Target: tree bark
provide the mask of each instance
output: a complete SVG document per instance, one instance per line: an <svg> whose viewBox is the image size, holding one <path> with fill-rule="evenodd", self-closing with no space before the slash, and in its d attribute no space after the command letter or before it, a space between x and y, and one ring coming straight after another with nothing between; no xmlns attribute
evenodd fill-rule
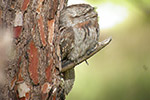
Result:
<svg viewBox="0 0 150 100"><path fill-rule="evenodd" d="M64 100L65 98L64 90L61 85L62 83L62 75L60 72L61 67L61 63L59 43L60 35L58 31L58 26L59 22L58 20L60 12L67 4L67 0L0 0L0 27L3 28L12 30L13 38L13 44L12 42L13 49L11 52L11 56L5 65L4 71L5 73L5 80L0 87L0 100Z"/></svg>

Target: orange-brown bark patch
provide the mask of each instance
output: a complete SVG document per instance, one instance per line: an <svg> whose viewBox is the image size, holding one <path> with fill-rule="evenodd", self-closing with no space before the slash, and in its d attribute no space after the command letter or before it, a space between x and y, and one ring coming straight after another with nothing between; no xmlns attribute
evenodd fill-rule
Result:
<svg viewBox="0 0 150 100"><path fill-rule="evenodd" d="M20 100L26 100L26 98L24 97L20 98L18 99Z"/></svg>
<svg viewBox="0 0 150 100"><path fill-rule="evenodd" d="M46 44L45 36L44 29L43 19L41 15L40 14L40 18L38 20L38 24L39 28L40 36L43 46L47 45Z"/></svg>
<svg viewBox="0 0 150 100"><path fill-rule="evenodd" d="M46 93L47 87L48 89L48 84L46 83L45 82L42 86L42 90L41 88L42 93Z"/></svg>
<svg viewBox="0 0 150 100"><path fill-rule="evenodd" d="M17 38L20 36L22 30L22 26L16 26L18 27L14 27L14 37Z"/></svg>
<svg viewBox="0 0 150 100"><path fill-rule="evenodd" d="M21 10L24 11L26 10L29 4L30 0L24 0Z"/></svg>
<svg viewBox="0 0 150 100"><path fill-rule="evenodd" d="M36 47L35 46L34 42L32 40L30 43L30 49L28 50L29 56L29 73L31 78L33 82L33 83L37 85L39 81L38 78L38 60L39 62L38 57L38 51Z"/></svg>
<svg viewBox="0 0 150 100"><path fill-rule="evenodd" d="M56 93L55 93L52 100L56 100Z"/></svg>
<svg viewBox="0 0 150 100"><path fill-rule="evenodd" d="M51 88L49 83L47 82L43 84L41 88L42 93L45 93L43 94L48 93L49 93L50 89Z"/></svg>
<svg viewBox="0 0 150 100"><path fill-rule="evenodd" d="M51 20L49 20L48 23L48 33L49 31L48 36L48 40L49 44L52 44L54 33L54 26L55 20L53 19Z"/></svg>
<svg viewBox="0 0 150 100"><path fill-rule="evenodd" d="M29 100L30 98L30 93L28 91L25 96L26 96L25 99L25 100Z"/></svg>

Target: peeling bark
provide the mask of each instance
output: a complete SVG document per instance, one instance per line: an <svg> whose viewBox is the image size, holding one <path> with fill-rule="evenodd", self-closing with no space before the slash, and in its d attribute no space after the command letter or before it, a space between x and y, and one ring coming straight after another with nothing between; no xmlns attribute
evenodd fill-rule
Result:
<svg viewBox="0 0 150 100"><path fill-rule="evenodd" d="M60 37L58 30L58 24L59 24L58 20L60 11L66 6L68 0L0 0L0 27L5 28L9 28L12 32L14 38L13 41L13 46L14 50L12 52L13 57L8 60L4 70L6 74L5 80L6 80L4 84L0 86L0 100L64 100L65 98L64 91L61 85L62 81L62 76L59 71L61 63L60 54L59 41Z"/></svg>

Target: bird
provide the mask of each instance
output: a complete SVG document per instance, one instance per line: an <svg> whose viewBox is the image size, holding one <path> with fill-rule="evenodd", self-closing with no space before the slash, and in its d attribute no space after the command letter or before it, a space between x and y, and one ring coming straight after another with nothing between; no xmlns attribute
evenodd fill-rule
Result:
<svg viewBox="0 0 150 100"><path fill-rule="evenodd" d="M63 66L61 67L65 67L65 63L69 61L69 62L73 62L77 63L79 58L83 57L86 54L92 50L97 44L99 40L99 36L100 32L98 21L98 15L94 7L93 7L88 4L74 4L76 5L72 5L68 6L61 11L59 18L59 26L60 40L60 44L59 42L60 47L61 61ZM64 76L64 90L65 94L68 94L71 90L74 83L75 76L74 67L73 65L73 67L63 72Z"/></svg>
<svg viewBox="0 0 150 100"><path fill-rule="evenodd" d="M94 48L98 42L99 38L99 28L98 19L98 15L94 8L88 4L75 4L77 5L72 5L65 8L61 11L59 23L59 28L61 37L60 42L60 48L62 61L70 60L71 61L77 61L80 57L84 56L87 52Z"/></svg>

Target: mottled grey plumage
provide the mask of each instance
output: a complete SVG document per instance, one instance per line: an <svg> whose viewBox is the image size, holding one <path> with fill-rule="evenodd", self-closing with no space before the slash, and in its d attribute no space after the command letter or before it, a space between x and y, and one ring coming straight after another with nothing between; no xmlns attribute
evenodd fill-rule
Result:
<svg viewBox="0 0 150 100"><path fill-rule="evenodd" d="M60 46L61 48L62 60L66 60L64 59L75 61L82 56L89 50L93 48L94 48L98 41L99 37L99 28L97 14L94 10L94 8L87 4L77 4L79 5L74 5L66 7L64 10L63 9L60 15L60 30L62 38L61 37Z"/></svg>
<svg viewBox="0 0 150 100"><path fill-rule="evenodd" d="M94 8L87 4L79 4L75 5L72 5L65 8L61 11L59 23L59 30L61 35L60 44L61 54L62 62L68 61L69 60L75 62L77 62L80 57L84 56L87 52L92 50L96 45L98 43L99 37L99 29L97 13L94 10ZM74 81L74 70L73 68L64 72L64 76L65 84L64 89L67 95L69 93L73 85Z"/></svg>

